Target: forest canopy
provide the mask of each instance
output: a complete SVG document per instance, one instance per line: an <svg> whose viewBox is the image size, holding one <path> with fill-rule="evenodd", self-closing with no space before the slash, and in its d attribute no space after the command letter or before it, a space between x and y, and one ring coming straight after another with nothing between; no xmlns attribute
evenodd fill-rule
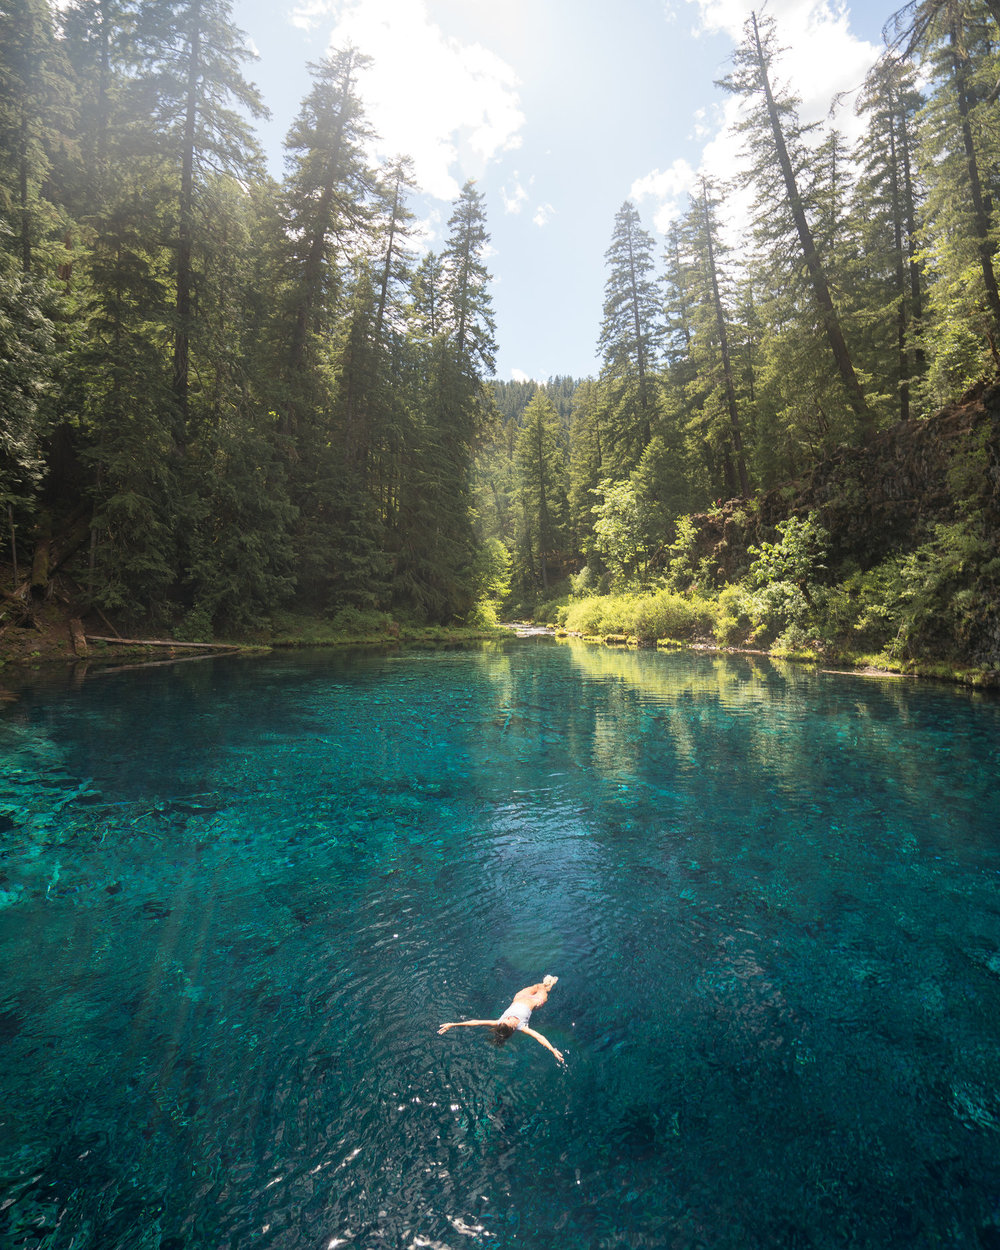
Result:
<svg viewBox="0 0 1000 1250"><path fill-rule="evenodd" d="M521 384L493 379L496 328L491 304L486 201L471 181L454 202L441 250L420 252L414 242L413 175L406 157L376 163L358 77L367 59L350 45L309 66L309 85L285 140L285 177L268 176L253 126L267 108L246 73L252 56L224 0L0 0L0 495L14 566L40 549L59 551L86 602L102 612L198 637L250 629L285 608L341 620L369 612L417 621L490 624L509 595L525 609L572 586L574 594L678 580L686 518L729 499L751 500L807 473L838 447L862 447L897 422L924 418L998 367L997 200L1000 165L1000 13L992 0L912 0L887 31L887 49L856 98L864 135L850 149L837 129L802 125L797 100L782 88L780 34L771 19L751 14L722 86L739 97L753 220L738 239L725 212L734 187L703 181L659 248L628 200L610 223L598 377Z"/></svg>

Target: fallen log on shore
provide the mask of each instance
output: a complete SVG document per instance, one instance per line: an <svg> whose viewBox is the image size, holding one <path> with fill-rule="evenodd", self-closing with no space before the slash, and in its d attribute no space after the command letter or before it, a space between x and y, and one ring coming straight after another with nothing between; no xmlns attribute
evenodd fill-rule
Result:
<svg viewBox="0 0 1000 1250"><path fill-rule="evenodd" d="M138 646L200 649L241 651L241 646L234 644L188 642L166 639L138 639L98 636L87 634L85 638L87 643L106 643L121 646Z"/></svg>

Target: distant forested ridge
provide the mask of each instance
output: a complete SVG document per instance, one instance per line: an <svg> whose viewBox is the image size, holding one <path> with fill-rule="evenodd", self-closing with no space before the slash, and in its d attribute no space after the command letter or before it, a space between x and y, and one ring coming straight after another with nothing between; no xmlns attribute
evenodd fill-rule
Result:
<svg viewBox="0 0 1000 1250"><path fill-rule="evenodd" d="M865 132L852 150L835 128L806 127L782 82L778 29L752 14L723 86L742 100L740 130L751 163L738 185L701 184L659 250L629 201L610 224L597 378L493 383L495 345L484 196L469 182L455 201L441 251L419 255L411 244L413 179L406 157L374 167L358 77L366 58L349 46L310 66L308 87L286 139L284 179L268 177L252 124L267 111L245 72L251 56L223 0L0 0L0 508L17 583L42 593L53 568L62 567L82 601L120 621L167 627L192 638L249 629L285 609L343 619L374 612L417 621L489 623L506 597L525 610L554 597L662 585L690 592L725 573L696 560L695 513L787 492L842 449L867 448L896 423L922 421L1000 367L1000 306L996 270L1000 184L1000 10L994 0L913 0L888 30L890 46L853 99ZM986 451L964 450L949 481L959 505L938 537L916 529L911 544L975 552L979 592L992 585L983 509ZM753 205L747 234L735 240L729 224L735 195Z"/></svg>

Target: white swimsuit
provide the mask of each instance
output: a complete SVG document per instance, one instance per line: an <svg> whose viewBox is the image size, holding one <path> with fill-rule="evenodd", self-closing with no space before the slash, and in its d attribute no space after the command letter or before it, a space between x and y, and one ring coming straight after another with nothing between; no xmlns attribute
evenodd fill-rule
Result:
<svg viewBox="0 0 1000 1250"><path fill-rule="evenodd" d="M516 1028L521 1031L527 1026L532 1010L525 1002L514 1000L500 1018L502 1020L508 1017L515 1017L520 1021Z"/></svg>

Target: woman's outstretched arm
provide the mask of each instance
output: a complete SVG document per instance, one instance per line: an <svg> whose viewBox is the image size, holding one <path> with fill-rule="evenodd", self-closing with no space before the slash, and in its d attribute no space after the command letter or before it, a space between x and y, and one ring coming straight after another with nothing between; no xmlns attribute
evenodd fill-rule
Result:
<svg viewBox="0 0 1000 1250"><path fill-rule="evenodd" d="M499 1020L482 1020L477 1019L455 1022L443 1023L438 1029L438 1034L442 1034L448 1030L455 1027L472 1026L485 1026L494 1027L499 1024Z"/></svg>
<svg viewBox="0 0 1000 1250"><path fill-rule="evenodd" d="M522 1031L538 1042L552 1053L560 1064L565 1064L564 1058L561 1052L551 1045L551 1043L541 1034L529 1027L523 1027Z"/></svg>

